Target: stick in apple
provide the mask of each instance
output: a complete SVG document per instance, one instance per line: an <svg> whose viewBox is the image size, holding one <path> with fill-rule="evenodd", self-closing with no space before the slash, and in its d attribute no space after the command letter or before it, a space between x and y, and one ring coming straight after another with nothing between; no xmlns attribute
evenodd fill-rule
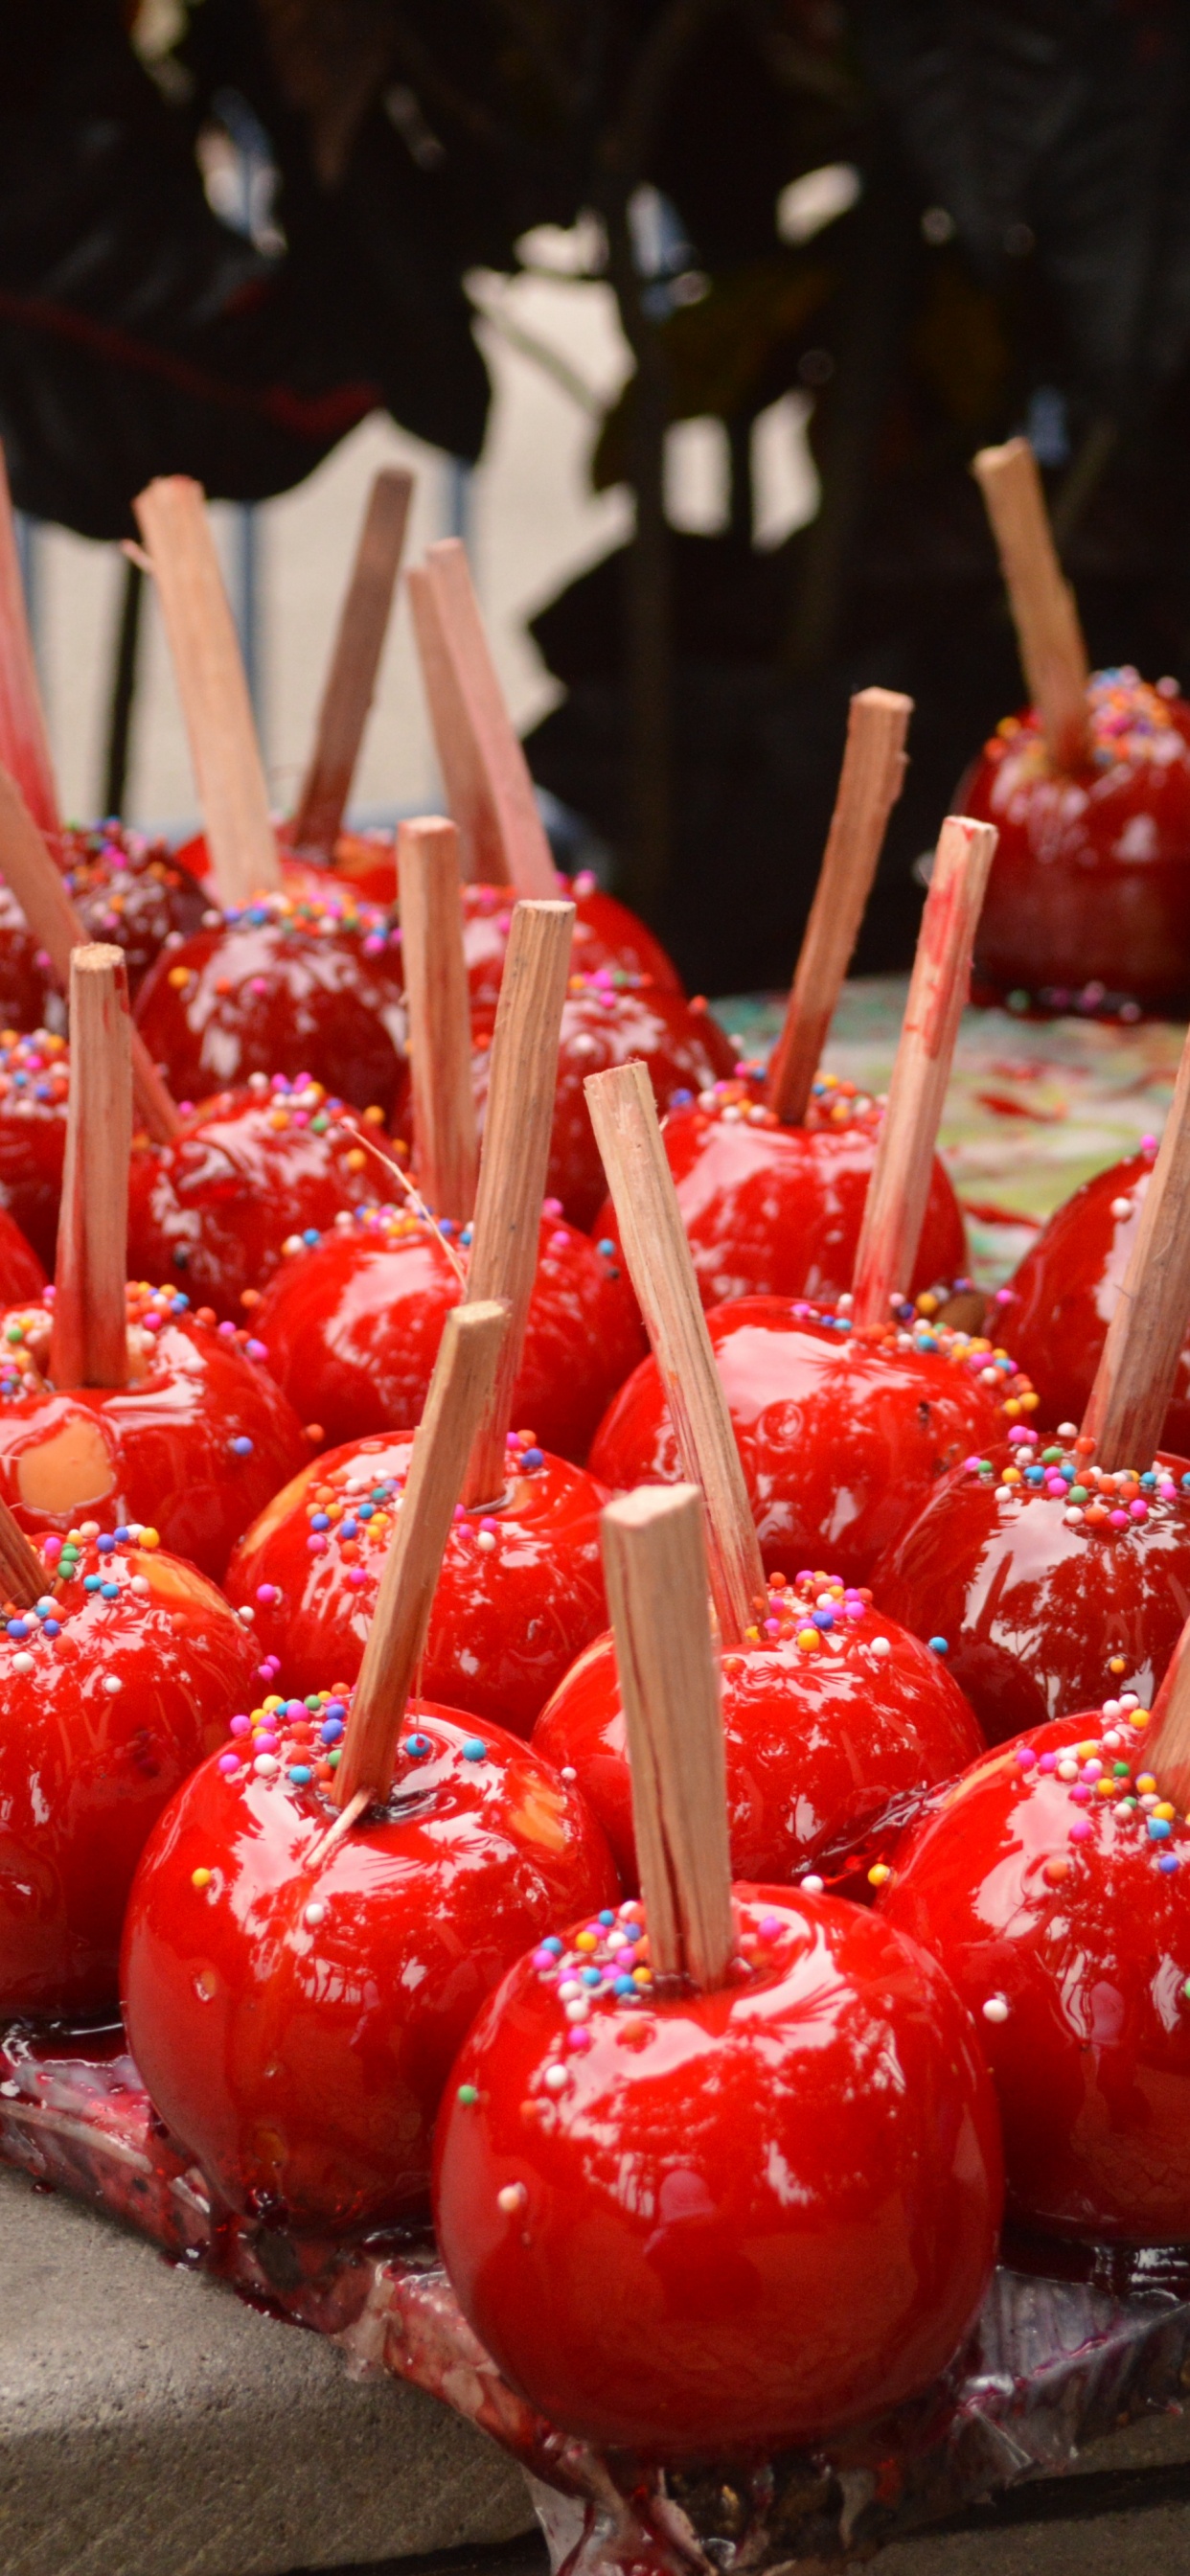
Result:
<svg viewBox="0 0 1190 2576"><path fill-rule="evenodd" d="M221 904L245 904L253 894L281 887L281 872L247 684L201 485L187 476L156 477L132 502L154 578L182 706L213 875Z"/></svg>
<svg viewBox="0 0 1190 2576"><path fill-rule="evenodd" d="M470 1010L462 931L458 834L454 824L442 818L419 818L399 825L397 854L412 1090L413 1158L419 1188L436 1215L464 1224L473 1214L478 1160L476 1116L472 1083Z"/></svg>
<svg viewBox="0 0 1190 2576"><path fill-rule="evenodd" d="M293 847L330 858L340 830L374 693L398 575L414 481L412 474L403 468L382 468L374 477L322 697L312 752L292 826Z"/></svg>
<svg viewBox="0 0 1190 2576"><path fill-rule="evenodd" d="M922 919L904 1020L867 1198L856 1261L853 1301L854 1323L870 1328L887 1322L893 1299L907 1292L918 1250L929 1191L932 1162L962 1010L968 994L974 938L998 835L993 825L951 815L943 824Z"/></svg>
<svg viewBox="0 0 1190 2576"><path fill-rule="evenodd" d="M0 1599L9 1602L18 1610L30 1609L50 1591L53 1580L7 1503L0 1501Z"/></svg>
<svg viewBox="0 0 1190 2576"><path fill-rule="evenodd" d="M1038 712L1052 762L1061 771L1077 770L1086 756L1088 659L1073 594L1063 575L1050 527L1042 483L1033 449L1019 436L1001 446L985 448L975 456L973 467L991 522L1009 598L1027 689Z"/></svg>
<svg viewBox="0 0 1190 2576"><path fill-rule="evenodd" d="M490 1393L510 1321L507 1306L495 1301L474 1301L448 1314L422 1419L415 1436L405 1492L383 1568L375 1612L351 1706L335 1781L335 1803L342 1812L363 1794L382 1802L389 1794L406 1706L424 1646L436 1584L468 1457Z"/></svg>
<svg viewBox="0 0 1190 2576"><path fill-rule="evenodd" d="M70 981L70 1083L62 1195L58 1233L50 1372L58 1387L119 1387L128 1377L126 1288L128 1179L132 1120L131 1035L126 968L122 950L92 943L73 950Z"/></svg>
<svg viewBox="0 0 1190 2576"><path fill-rule="evenodd" d="M13 778L0 767L0 868L33 934L49 955L65 991L70 988L72 952L87 942L87 934L67 892L62 875ZM181 1127L180 1115L135 1026L130 1033L137 1120L155 1142L168 1143Z"/></svg>
<svg viewBox="0 0 1190 2576"><path fill-rule="evenodd" d="M670 1407L685 1475L706 1496L712 1592L723 1643L738 1645L755 1622L768 1588L729 1410L716 1364L646 1066L634 1062L587 1077L584 1088L613 1201L627 1264Z"/></svg>
<svg viewBox="0 0 1190 2576"><path fill-rule="evenodd" d="M900 795L906 766L904 743L913 708L911 697L873 686L852 695L843 765L820 875L800 951L783 1025L768 1066L767 1105L784 1124L803 1124L825 1042L861 926L893 804Z"/></svg>
<svg viewBox="0 0 1190 2576"><path fill-rule="evenodd" d="M39 686L18 555L13 511L4 455L0 447L0 762L14 777L38 829L57 847L61 826L53 764Z"/></svg>
<svg viewBox="0 0 1190 2576"><path fill-rule="evenodd" d="M422 672L448 805L463 839L467 877L511 885L519 896L548 899L556 892L557 878L524 753L507 712L461 540L448 539L429 547L423 568L409 574L409 590Z"/></svg>
<svg viewBox="0 0 1190 2576"><path fill-rule="evenodd" d="M642 1488L610 1505L601 1517L603 1558L630 1758L634 1829L654 1975L685 1978L707 1991L726 1983L735 1951L719 1675L708 1616L708 1574L701 1495L693 1484L667 1488Z"/></svg>
<svg viewBox="0 0 1190 2576"><path fill-rule="evenodd" d="M1143 1737L1144 1763L1158 1783L1163 1796L1183 1815L1190 1809L1190 1620L1181 1631L1175 1650L1154 1701L1151 1718Z"/></svg>
<svg viewBox="0 0 1190 2576"><path fill-rule="evenodd" d="M1096 1443L1096 1463L1109 1474L1129 1465L1146 1469L1158 1444L1190 1321L1190 1036L1182 1051L1173 1099L1157 1159L1151 1175L1125 1277L1109 1326L1081 1429Z"/></svg>

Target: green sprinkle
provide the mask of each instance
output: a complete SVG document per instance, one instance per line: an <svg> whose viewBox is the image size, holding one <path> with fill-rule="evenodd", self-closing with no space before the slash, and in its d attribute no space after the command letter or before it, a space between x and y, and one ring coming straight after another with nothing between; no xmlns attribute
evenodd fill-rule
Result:
<svg viewBox="0 0 1190 2576"><path fill-rule="evenodd" d="M457 2096L458 2102L465 2107L470 2107L476 2104L479 2099L478 2089L471 2083L463 2083L458 2086ZM1190 1981L1188 1981L1186 1991L1190 1996Z"/></svg>
<svg viewBox="0 0 1190 2576"><path fill-rule="evenodd" d="M1042 1463L1047 1463L1060 1461L1064 1454L1061 1446L1050 1446L1041 1452Z"/></svg>
<svg viewBox="0 0 1190 2576"><path fill-rule="evenodd" d="M1112 1765L1114 1778L1128 1778L1130 1774L1129 1766L1126 1762L1118 1761Z"/></svg>

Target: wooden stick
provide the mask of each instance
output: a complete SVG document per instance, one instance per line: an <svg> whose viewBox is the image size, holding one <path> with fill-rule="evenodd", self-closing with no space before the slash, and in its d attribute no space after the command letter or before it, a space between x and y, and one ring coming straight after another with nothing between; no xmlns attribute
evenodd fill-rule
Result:
<svg viewBox="0 0 1190 2576"><path fill-rule="evenodd" d="M468 1463L463 1499L470 1505L500 1498L505 1488L507 1438L536 1267L553 1117L559 1035L568 977L574 916L574 905L556 901L518 904L513 914L491 1047L489 1087L469 1273L469 1296L506 1300L512 1316L490 1402Z"/></svg>
<svg viewBox="0 0 1190 2576"><path fill-rule="evenodd" d="M1029 696L1038 710L1051 760L1060 771L1076 770L1086 758L1088 660L1074 596L1062 573L1049 522L1042 482L1033 451L1024 437L978 452L972 468L981 490L997 544Z"/></svg>
<svg viewBox="0 0 1190 2576"><path fill-rule="evenodd" d="M87 943L87 934L45 840L37 828L14 779L0 767L0 868L38 944L47 952L65 990L69 991L73 949ZM138 1029L131 1032L135 1104L138 1122L155 1142L167 1143L181 1130L180 1114L152 1060Z"/></svg>
<svg viewBox="0 0 1190 2576"><path fill-rule="evenodd" d="M873 686L852 696L840 781L822 865L781 1031L768 1067L767 1104L784 1123L803 1123L825 1042L859 932L893 804L900 795L906 766L904 742L914 703L911 697Z"/></svg>
<svg viewBox="0 0 1190 2576"><path fill-rule="evenodd" d="M131 1028L124 952L111 945L89 944L73 950L70 981L70 1079L63 1185L58 1229L50 1371L57 1387L120 1387L128 1378L126 1286L128 1187L132 1121Z"/></svg>
<svg viewBox="0 0 1190 2576"><path fill-rule="evenodd" d="M444 818L420 818L399 825L397 855L412 1090L413 1160L419 1185L435 1214L464 1224L473 1214L478 1160L477 1130L472 1075L470 1008L463 940L457 829Z"/></svg>
<svg viewBox="0 0 1190 2576"><path fill-rule="evenodd" d="M587 1077L584 1088L615 1209L626 1260L667 1397L686 1477L703 1491L707 1511L712 1590L723 1643L737 1645L756 1621L767 1592L764 1568L726 1397L716 1364L674 1184L661 1136L650 1078L645 1064L636 1061Z"/></svg>
<svg viewBox="0 0 1190 2576"><path fill-rule="evenodd" d="M401 559L414 478L405 468L383 468L374 476L321 701L313 749L294 818L292 835L295 848L331 857L341 826L375 689Z"/></svg>
<svg viewBox="0 0 1190 2576"><path fill-rule="evenodd" d="M642 1488L610 1505L601 1516L603 1558L630 1758L635 1841L654 1973L660 1977L684 1976L702 1990L724 1985L736 1951L719 1678L707 1613L708 1577L701 1494L690 1484L669 1488Z"/></svg>
<svg viewBox="0 0 1190 2576"><path fill-rule="evenodd" d="M53 1579L6 1502L0 1500L0 1597L10 1602L19 1610L30 1609L47 1594Z"/></svg>
<svg viewBox="0 0 1190 2576"><path fill-rule="evenodd" d="M466 873L490 882L509 882L522 897L549 899L556 893L557 878L524 753L505 706L461 540L447 539L428 548L423 573L409 584L422 672L448 805L464 839Z"/></svg>
<svg viewBox="0 0 1190 2576"><path fill-rule="evenodd" d="M1143 1735L1143 1767L1156 1778L1163 1796L1184 1816L1190 1808L1190 1619L1183 1628L1154 1701L1151 1719Z"/></svg>
<svg viewBox="0 0 1190 2576"><path fill-rule="evenodd" d="M961 1014L968 995L972 948L998 832L991 824L950 816L943 824L922 919L905 1015L865 1208L855 1270L853 1317L857 1326L872 1327L887 1322L893 1296L907 1294L917 1255L929 1192L932 1162Z"/></svg>
<svg viewBox="0 0 1190 2576"><path fill-rule="evenodd" d="M40 691L17 548L14 516L4 453L0 447L0 762L14 777L39 830L58 847L61 823L50 747Z"/></svg>
<svg viewBox="0 0 1190 2576"><path fill-rule="evenodd" d="M1183 1048L1170 1112L1145 1197L1125 1277L1109 1325L1081 1429L1096 1442L1096 1463L1108 1473L1133 1464L1143 1473L1158 1446L1190 1320L1190 1035Z"/></svg>
<svg viewBox="0 0 1190 2576"><path fill-rule="evenodd" d="M213 876L221 904L244 904L254 893L281 887L281 870L247 684L201 485L185 475L155 478L134 500L133 506L153 571L183 711Z"/></svg>
<svg viewBox="0 0 1190 2576"><path fill-rule="evenodd" d="M404 1496L384 1565L374 1615L344 1737L334 1785L335 1804L342 1810L364 1790L383 1802L391 1787L400 1730L427 1632L433 1598L467 1459L486 1405L509 1326L508 1308L495 1300L455 1307L447 1316L422 1421L416 1433Z"/></svg>

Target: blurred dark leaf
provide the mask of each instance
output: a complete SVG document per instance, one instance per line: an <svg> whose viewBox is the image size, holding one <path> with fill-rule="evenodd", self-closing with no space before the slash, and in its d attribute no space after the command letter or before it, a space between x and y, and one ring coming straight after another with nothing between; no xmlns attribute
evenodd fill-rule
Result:
<svg viewBox="0 0 1190 2576"><path fill-rule="evenodd" d="M837 284L837 272L822 258L789 256L752 264L715 283L700 301L675 311L660 332L668 360L669 416L672 421L711 415L728 420L748 408L759 387L766 382L778 352L792 348L788 379L794 376L797 346L808 322L824 308ZM628 471L635 380L631 379L606 417L590 466L593 489L602 490L623 479Z"/></svg>

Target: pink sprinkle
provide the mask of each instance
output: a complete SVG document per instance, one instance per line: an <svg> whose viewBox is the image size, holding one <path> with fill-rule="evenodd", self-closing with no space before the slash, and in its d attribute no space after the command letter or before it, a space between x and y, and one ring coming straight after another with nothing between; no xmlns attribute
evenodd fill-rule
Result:
<svg viewBox="0 0 1190 2576"><path fill-rule="evenodd" d="M547 1197L542 1204L542 1210L543 1216L549 1219L561 1218L564 1214L562 1201L555 1197Z"/></svg>
<svg viewBox="0 0 1190 2576"><path fill-rule="evenodd" d="M319 1554L327 1552L328 1541L323 1533L312 1533L307 1540L307 1548L310 1553Z"/></svg>
<svg viewBox="0 0 1190 2576"><path fill-rule="evenodd" d="M1080 1804L1086 1804L1090 1801L1092 1793L1090 1788L1084 1784L1080 1783L1071 1788L1070 1795L1074 1802Z"/></svg>
<svg viewBox="0 0 1190 2576"><path fill-rule="evenodd" d="M256 1597L259 1604L270 1604L280 1597L277 1587L269 1583L265 1583L257 1586Z"/></svg>
<svg viewBox="0 0 1190 2576"><path fill-rule="evenodd" d="M1023 1770L1031 1769L1037 1761L1037 1757L1033 1748L1029 1746L1018 1747L1015 1758L1018 1764Z"/></svg>
<svg viewBox="0 0 1190 2576"><path fill-rule="evenodd" d="M1144 1522L1148 1516L1148 1504L1139 1499L1128 1506L1128 1515L1133 1521Z"/></svg>
<svg viewBox="0 0 1190 2576"><path fill-rule="evenodd" d="M232 1752L226 1752L218 1757L217 1768L222 1775L229 1778L238 1775L241 1767L238 1755Z"/></svg>
<svg viewBox="0 0 1190 2576"><path fill-rule="evenodd" d="M570 2026L568 2034L568 2045L571 2050L581 2051L591 2047L591 2034L589 2028L580 2024Z"/></svg>
<svg viewBox="0 0 1190 2576"><path fill-rule="evenodd" d="M1051 1751L1042 1755L1039 1759L1038 1768L1043 1773L1052 1773L1057 1769L1058 1756Z"/></svg>
<svg viewBox="0 0 1190 2576"><path fill-rule="evenodd" d="M1110 1512L1108 1516L1109 1525L1116 1528L1124 1528L1128 1527L1129 1517L1128 1512L1120 1508Z"/></svg>
<svg viewBox="0 0 1190 2576"><path fill-rule="evenodd" d="M251 1721L245 1713L233 1716L230 1722L229 1731L234 1737L241 1738L248 1735L251 1729Z"/></svg>
<svg viewBox="0 0 1190 2576"><path fill-rule="evenodd" d="M1160 1484L1158 1489L1161 1499L1168 1501L1176 1500L1178 1491L1176 1484L1170 1480L1166 1479Z"/></svg>
<svg viewBox="0 0 1190 2576"><path fill-rule="evenodd" d="M1077 1843L1084 1842L1090 1838L1093 1829L1089 1821L1083 1817L1074 1821L1070 1828L1070 1840Z"/></svg>
<svg viewBox="0 0 1190 2576"><path fill-rule="evenodd" d="M368 1578L366 1571L358 1567L353 1567L348 1570L346 1579L349 1586L357 1589L362 1588L366 1585Z"/></svg>
<svg viewBox="0 0 1190 2576"><path fill-rule="evenodd" d="M762 1940L771 1941L778 1937L783 1927L780 1918L772 1914L766 1914L760 1921L757 1928L759 1936Z"/></svg>
<svg viewBox="0 0 1190 2576"><path fill-rule="evenodd" d="M766 1636L774 1637L780 1635L780 1621L774 1617L764 1620L763 1631Z"/></svg>

